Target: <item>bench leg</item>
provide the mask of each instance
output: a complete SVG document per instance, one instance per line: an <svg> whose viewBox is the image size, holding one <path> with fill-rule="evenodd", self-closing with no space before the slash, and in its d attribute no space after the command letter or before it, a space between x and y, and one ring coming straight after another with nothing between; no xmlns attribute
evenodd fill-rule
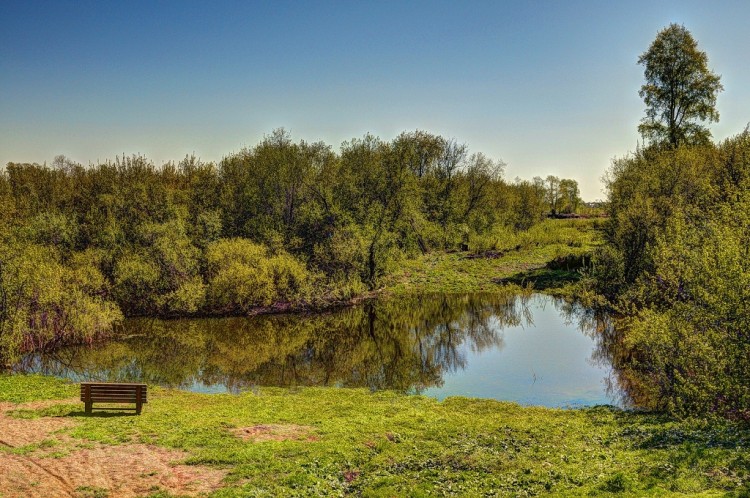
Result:
<svg viewBox="0 0 750 498"><path fill-rule="evenodd" d="M141 413L143 398L143 386L137 386L136 389L136 415L140 415Z"/></svg>
<svg viewBox="0 0 750 498"><path fill-rule="evenodd" d="M86 401L85 404L85 413L90 414L92 413L92 407L93 403L90 401Z"/></svg>

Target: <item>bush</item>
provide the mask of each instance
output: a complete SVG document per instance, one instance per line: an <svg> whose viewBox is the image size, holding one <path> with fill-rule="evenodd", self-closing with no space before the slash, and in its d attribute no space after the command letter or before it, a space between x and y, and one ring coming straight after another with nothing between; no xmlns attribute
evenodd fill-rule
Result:
<svg viewBox="0 0 750 498"><path fill-rule="evenodd" d="M196 276L184 282L174 291L169 293L162 298L162 306L171 313L180 314L193 314L201 310L205 304L207 287L200 276Z"/></svg>
<svg viewBox="0 0 750 498"><path fill-rule="evenodd" d="M267 248L246 239L220 239L209 245L206 252L206 261L208 273L207 301L211 311L225 313L245 313L255 306L268 306L276 302L289 302L308 296L310 291L311 277L304 264L287 253L283 252L271 257Z"/></svg>
<svg viewBox="0 0 750 498"><path fill-rule="evenodd" d="M8 364L18 359L20 354L36 349L41 349L65 342L84 342L109 332L122 318L122 314L115 304L105 299L106 291L103 277L97 268L89 263L86 253L75 258L75 268L65 266L54 249L35 245L0 246L0 293L4 298L3 306L0 310L0 364Z"/></svg>
<svg viewBox="0 0 750 498"><path fill-rule="evenodd" d="M257 306L267 306L272 304L275 295L273 279L266 264L251 266L238 262L232 262L226 267L220 268L209 282L208 289L208 301L212 311L223 313L245 313Z"/></svg>
<svg viewBox="0 0 750 498"><path fill-rule="evenodd" d="M309 294L309 283L310 277L304 264L288 254L282 253L270 259L269 264L275 289L276 299L283 301L292 301Z"/></svg>
<svg viewBox="0 0 750 498"><path fill-rule="evenodd" d="M121 308L128 314L142 314L156 311L156 298L160 275L160 270L157 264L143 253L129 252L116 261L113 274L115 296Z"/></svg>
<svg viewBox="0 0 750 498"><path fill-rule="evenodd" d="M616 364L642 404L681 415L714 413L733 418L750 419L750 338L747 332L750 328L750 184L750 141L747 130L740 136L713 147L681 147L675 150L646 150L629 159L616 162L610 174L609 187L613 216L607 228L608 244L596 254L594 272L600 290L609 296L625 316L619 328L619 340L625 351L617 355Z"/></svg>

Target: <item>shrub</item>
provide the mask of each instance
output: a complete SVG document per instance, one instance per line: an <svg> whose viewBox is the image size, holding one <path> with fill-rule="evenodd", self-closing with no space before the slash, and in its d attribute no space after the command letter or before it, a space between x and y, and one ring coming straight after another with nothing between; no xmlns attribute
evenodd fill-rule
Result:
<svg viewBox="0 0 750 498"><path fill-rule="evenodd" d="M141 314L155 311L155 300L161 271L155 262L144 254L136 252L128 252L116 261L113 274L115 296L121 308L128 314Z"/></svg>
<svg viewBox="0 0 750 498"><path fill-rule="evenodd" d="M211 311L228 313L245 313L255 306L267 306L280 301L292 301L310 295L311 276L304 264L289 254L283 251L274 256L270 256L268 249L247 239L220 239L209 245L206 252L206 260L208 277L207 300Z"/></svg>
<svg viewBox="0 0 750 498"><path fill-rule="evenodd" d="M36 245L0 246L0 293L4 298L0 314L0 364L8 364L18 359L19 355L25 352L65 342L84 342L107 333L122 319L122 314L115 304L104 299L106 292L102 275L97 268L87 263L85 254L76 259L76 268L63 265L55 249Z"/></svg>

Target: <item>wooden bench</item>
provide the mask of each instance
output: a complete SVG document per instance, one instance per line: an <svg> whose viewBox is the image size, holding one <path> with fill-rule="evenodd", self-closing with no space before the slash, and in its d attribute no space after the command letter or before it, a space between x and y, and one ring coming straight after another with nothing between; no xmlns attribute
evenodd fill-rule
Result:
<svg viewBox="0 0 750 498"><path fill-rule="evenodd" d="M81 399L85 404L85 413L90 414L93 408L93 403L135 403L135 413L140 415L143 404L147 403L147 384L125 383L81 382ZM117 407L121 409L134 409L129 407ZM103 409L111 409L109 408L100 408Z"/></svg>

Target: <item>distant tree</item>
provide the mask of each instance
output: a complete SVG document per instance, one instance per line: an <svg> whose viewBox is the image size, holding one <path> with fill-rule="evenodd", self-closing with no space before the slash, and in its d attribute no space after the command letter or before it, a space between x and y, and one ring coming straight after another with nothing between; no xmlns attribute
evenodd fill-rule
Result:
<svg viewBox="0 0 750 498"><path fill-rule="evenodd" d="M540 177L535 177L531 182L517 178L512 186L511 194L512 200L510 201L511 221L513 228L520 230L526 230L543 219L546 212L547 201L546 196L546 189L544 185L544 180Z"/></svg>
<svg viewBox="0 0 750 498"><path fill-rule="evenodd" d="M444 143L442 153L438 156L433 174L434 182L431 186L434 193L430 208L434 214L435 219L443 232L443 244L445 248L449 247L449 229L458 222L461 215L459 184L460 176L465 167L468 154L468 148L466 144L461 144L452 138Z"/></svg>
<svg viewBox="0 0 750 498"><path fill-rule="evenodd" d="M406 162L415 176L421 178L432 171L435 163L443 152L443 150L447 141L443 137L418 130L411 132L404 132L397 137L393 142L394 152L399 155L399 160Z"/></svg>
<svg viewBox="0 0 750 498"><path fill-rule="evenodd" d="M566 213L574 213L576 212L581 201L580 198L580 193L577 181L572 179L560 179L559 188L562 206L561 206L560 211Z"/></svg>
<svg viewBox="0 0 750 498"><path fill-rule="evenodd" d="M548 175L546 178L546 197L550 207L550 213L553 215L557 214L561 198L560 183L560 179L553 175Z"/></svg>
<svg viewBox="0 0 750 498"><path fill-rule="evenodd" d="M465 205L463 217L466 219L474 212L484 205L490 208L488 200L493 186L500 181L506 164L501 161L494 161L488 158L483 153L474 153L469 158L466 169L463 175L466 190L465 195Z"/></svg>
<svg viewBox="0 0 750 498"><path fill-rule="evenodd" d="M640 56L638 63L645 66L644 74L646 81L638 93L647 105L646 114L638 128L643 137L653 143L668 144L673 147L683 143L706 143L710 137L709 130L697 122L701 121L718 122L720 113L715 109L717 93L724 89L720 82L720 77L709 70L707 65L708 61L706 53L698 50L696 42L689 31L683 26L672 24L657 34L656 38L647 51Z"/></svg>

